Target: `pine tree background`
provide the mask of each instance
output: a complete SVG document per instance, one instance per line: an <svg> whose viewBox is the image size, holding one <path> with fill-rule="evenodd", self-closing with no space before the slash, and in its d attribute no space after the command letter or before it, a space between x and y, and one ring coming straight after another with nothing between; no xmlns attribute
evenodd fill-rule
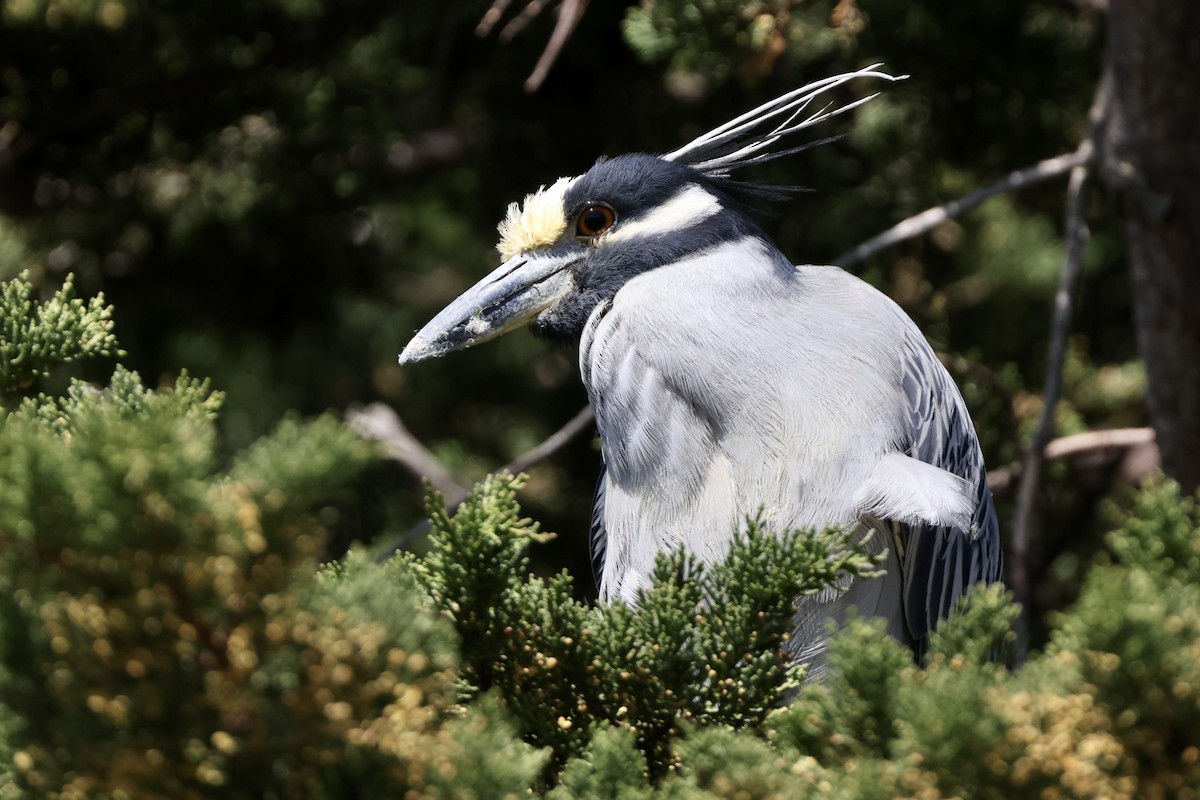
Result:
<svg viewBox="0 0 1200 800"><path fill-rule="evenodd" d="M817 188L765 221L785 252L800 262L825 262L895 221L1078 143L1099 69L1103 17L1086 4L707 3L595 4L537 94L521 89L554 19L539 16L512 42L472 34L489 3L280 0L157 8L128 0L13 0L0 7L0 694L0 796L11 797L643 797L1195 797L1200 774L1200 510L1167 479L1113 491L1112 471L1052 464L1035 551L1034 655L1016 672L986 659L1009 644L1016 608L1000 588L976 592L938 633L921 669L872 622L854 622L836 638L829 681L805 686L782 652L793 594L874 568L832 534L778 538L752 520L726 563L705 572L681 554L663 560L638 612L594 605L583 541L598 455L582 440L525 477L486 478L456 512L337 419L349 404L385 400L455 473L476 480L543 438L583 403L571 358L520 334L448 360L399 371L393 358L412 330L492 263L493 226L509 201L606 153L669 150L699 132L805 80L877 61L913 76L855 114L846 141L765 169L762 179ZM1017 459L1037 417L1046 325L1061 254L1062 186L1046 185L1006 196L864 264L861 274L896 298L923 327L962 385L993 468ZM1144 423L1145 375L1132 346L1128 276L1099 195L1057 433ZM377 564L368 544L391 541L426 516L431 530L416 551Z"/></svg>

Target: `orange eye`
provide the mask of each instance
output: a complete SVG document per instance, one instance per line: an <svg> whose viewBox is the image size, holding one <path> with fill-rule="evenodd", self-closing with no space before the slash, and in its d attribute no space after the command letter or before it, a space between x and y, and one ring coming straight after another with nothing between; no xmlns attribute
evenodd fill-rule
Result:
<svg viewBox="0 0 1200 800"><path fill-rule="evenodd" d="M607 205L597 203L586 206L578 216L576 224L577 235L585 237L595 237L607 231L616 221L616 212Z"/></svg>

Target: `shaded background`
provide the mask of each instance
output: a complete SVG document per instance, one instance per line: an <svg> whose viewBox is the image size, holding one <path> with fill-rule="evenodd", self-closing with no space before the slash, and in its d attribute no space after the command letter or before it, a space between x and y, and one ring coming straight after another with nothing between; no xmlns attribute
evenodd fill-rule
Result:
<svg viewBox="0 0 1200 800"><path fill-rule="evenodd" d="M455 472L475 480L549 435L585 403L571 353L519 333L449 358L400 370L394 358L418 326L495 264L495 226L509 203L563 175L580 174L601 154L670 150L732 116L812 79L878 62L911 76L859 111L826 126L846 139L763 168L751 177L815 189L773 209L764 225L796 262L824 263L903 218L1078 145L1102 63L1103 18L1086 2L964 4L955 0L593 3L538 91L522 88L554 28L553 7L507 40L499 32L520 10L514 7L488 37L475 35L490 2L270 0L196 3L75 0L5 0L0 31L0 280L26 269L47 293L74 271L84 295L102 291L113 304L125 362L152 383L186 368L227 393L221 421L231 453L271 428L282 417L383 400ZM855 271L891 295L918 321L963 387L992 469L1016 462L1037 418L1053 289L1062 261L1063 181L1055 181L994 199L975 212L873 258ZM1092 229L1057 433L1143 424L1144 371L1136 360L1127 272L1107 198L1096 192L1089 213ZM1110 467L1080 471L1056 462L1048 471L1034 556L1035 617L1068 601L1098 542L1097 501L1113 488ZM585 435L535 470L522 499L528 512L561 535L538 569L571 568L583 594L592 592L584 544L599 451ZM370 474L337 513L331 556L354 540L379 541L401 534L420 518L420 482L392 463ZM1001 519L1011 519L1010 495L1000 494ZM103 365L85 377L107 380Z"/></svg>

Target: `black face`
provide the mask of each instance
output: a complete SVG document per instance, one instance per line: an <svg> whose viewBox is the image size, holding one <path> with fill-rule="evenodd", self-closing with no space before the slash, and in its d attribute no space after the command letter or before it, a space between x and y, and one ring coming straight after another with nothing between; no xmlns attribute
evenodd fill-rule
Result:
<svg viewBox="0 0 1200 800"><path fill-rule="evenodd" d="M600 160L571 186L563 199L569 230L587 253L573 266L578 292L562 303L540 315L531 327L537 336L577 341L592 310L603 300L612 298L625 283L639 274L676 261L709 248L750 235L763 236L757 225L745 212L742 206L715 186L713 181L690 167L646 154L633 154ZM658 230L611 242L605 240L605 233L619 234L623 227L645 219L690 185L700 186L715 198L722 210L691 223L684 221L672 230Z"/></svg>

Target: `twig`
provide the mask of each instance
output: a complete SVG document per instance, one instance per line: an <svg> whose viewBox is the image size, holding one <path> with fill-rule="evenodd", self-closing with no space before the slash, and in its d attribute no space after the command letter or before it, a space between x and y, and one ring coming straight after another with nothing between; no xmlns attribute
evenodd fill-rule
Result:
<svg viewBox="0 0 1200 800"><path fill-rule="evenodd" d="M1125 449L1150 444L1155 441L1155 432L1153 428L1143 427L1091 431L1059 438L1049 442L1043 452L1044 459L1053 460L1072 457L1100 450L1115 449Z"/></svg>
<svg viewBox="0 0 1200 800"><path fill-rule="evenodd" d="M499 21L511 3L511 0L495 0L489 8L477 26L475 33L480 39L488 36L494 27Z"/></svg>
<svg viewBox="0 0 1200 800"><path fill-rule="evenodd" d="M562 0L559 5L556 25L534 69L524 84L525 91L529 93L537 92L585 13L589 0ZM501 42L508 43L549 5L550 0L527 0L525 7L499 31L498 37ZM487 37L499 23L511 4L511 0L494 0L476 27L476 36Z"/></svg>
<svg viewBox="0 0 1200 800"><path fill-rule="evenodd" d="M591 405L586 405L556 432L534 447L510 461L501 469L515 475L525 471L535 464L549 457L586 429L592 422L594 417Z"/></svg>
<svg viewBox="0 0 1200 800"><path fill-rule="evenodd" d="M1043 461L1051 461L1076 457L1112 450L1125 450L1155 444L1155 433L1153 429L1144 427L1097 430L1054 439L1047 444L1042 453ZM994 496L1003 496L1017 481L1023 470L1023 462L1019 460L988 472L987 480Z"/></svg>
<svg viewBox="0 0 1200 800"><path fill-rule="evenodd" d="M347 424L365 438L378 442L384 446L388 456L419 477L429 479L431 485L445 496L465 497L468 491L466 482L442 465L433 453L429 450L406 428L398 414L384 403L374 403L364 407L352 407L347 410L345 417Z"/></svg>
<svg viewBox="0 0 1200 800"><path fill-rule="evenodd" d="M1092 159L1093 147L1088 139L1076 151L1044 160L1031 167L1013 172L1000 181L969 193L960 198L926 210L897 224L888 230L866 241L835 259L832 264L846 268L858 264L882 250L901 242L922 235L945 221L958 216L980 205L991 197L1056 177L1084 165Z"/></svg>
<svg viewBox="0 0 1200 800"><path fill-rule="evenodd" d="M1055 411L1062 391L1062 373L1071 321L1073 297L1089 232L1085 220L1087 181L1098 146L1101 126L1106 112L1109 82L1106 77L1101 82L1089 114L1089 128L1087 136L1077 151L1085 157L1071 172L1067 193L1065 232L1066 253L1055 297L1043 390L1043 410L1032 442L1023 459L1010 550L1009 583L1022 610L1017 629L1016 659L1018 664L1024 660L1029 644L1028 640L1031 588L1029 548L1044 450L1052 437Z"/></svg>
<svg viewBox="0 0 1200 800"><path fill-rule="evenodd" d="M501 42L508 43L518 34L535 18L541 13L548 4L550 0L528 0L526 7L501 30L498 36Z"/></svg>
<svg viewBox="0 0 1200 800"><path fill-rule="evenodd" d="M527 93L536 92L548 75L551 68L561 53L566 43L582 18L587 6L588 0L563 0L558 13L558 20L550 38L533 71L524 84L524 88Z"/></svg>
<svg viewBox="0 0 1200 800"><path fill-rule="evenodd" d="M1017 664L1023 662L1028 646L1028 621L1030 592L1029 546L1044 450L1053 432L1054 417L1062 387L1062 372L1072 312L1072 303L1079 264L1087 237L1087 230L1083 215L1088 167L1079 165L1072 172L1067 194L1066 256L1056 292L1043 390L1043 409L1032 443L1023 456L1010 549L1009 583L1022 610L1018 633Z"/></svg>
<svg viewBox="0 0 1200 800"><path fill-rule="evenodd" d="M385 404L375 403L363 408L353 407L346 414L347 423L365 437L384 444L389 456L418 477L428 477L432 486L443 495L448 510L452 512L468 495L467 481L461 479L441 464L430 450L423 445L407 429L396 412ZM548 458L588 428L594 418L591 406L585 406L557 431L529 450L519 455L499 470L517 474ZM423 521L406 532L379 556L384 559L409 546L429 531L429 521Z"/></svg>

